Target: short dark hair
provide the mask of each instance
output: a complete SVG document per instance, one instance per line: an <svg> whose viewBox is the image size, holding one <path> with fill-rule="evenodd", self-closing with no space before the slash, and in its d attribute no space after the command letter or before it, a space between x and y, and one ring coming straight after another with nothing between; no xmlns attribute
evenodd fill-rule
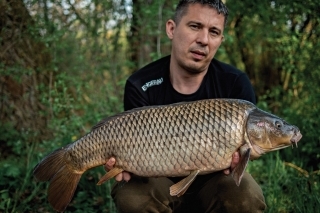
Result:
<svg viewBox="0 0 320 213"><path fill-rule="evenodd" d="M179 23L182 17L186 14L187 10L187 9L190 4L199 3L203 5L207 5L217 10L220 15L221 12L224 16L225 17L224 26L226 26L228 15L228 10L225 4L220 0L180 0L176 8L175 13L173 19L177 24Z"/></svg>

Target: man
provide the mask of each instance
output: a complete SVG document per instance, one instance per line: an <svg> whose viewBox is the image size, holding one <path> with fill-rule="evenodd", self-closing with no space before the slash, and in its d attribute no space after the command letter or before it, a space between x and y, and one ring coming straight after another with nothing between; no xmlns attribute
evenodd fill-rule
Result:
<svg viewBox="0 0 320 213"><path fill-rule="evenodd" d="M242 72L213 58L224 38L223 34L228 14L226 6L220 0L181 0L177 6L174 18L167 21L166 26L167 35L172 41L172 48L171 55L160 59L146 66L130 76L126 83L125 89L124 106L126 110L149 105L162 105L185 101L192 101L213 98L231 98L244 99L255 103L255 96L248 77ZM236 186L230 172L239 161L239 153L235 152L230 169L220 172L198 176L183 196L179 197L172 197L169 193L169 187L183 178L143 178L124 172L115 177L117 181L125 181L116 183L112 190L112 194L116 207L120 213L167 212L195 212L262 212L266 207L261 189L249 174L245 173L240 186ZM110 158L106 165L106 169L111 169L115 164L115 158Z"/></svg>

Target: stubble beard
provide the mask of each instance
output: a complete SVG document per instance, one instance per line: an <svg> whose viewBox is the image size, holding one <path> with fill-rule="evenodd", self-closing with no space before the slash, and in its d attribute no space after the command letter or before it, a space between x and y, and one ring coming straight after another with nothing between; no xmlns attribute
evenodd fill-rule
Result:
<svg viewBox="0 0 320 213"><path fill-rule="evenodd" d="M198 64L196 64L200 62L194 61L192 62L187 63L189 64L185 63L180 63L180 67L182 67L186 72L187 73L190 75L197 75L201 73L205 72L209 69L208 68L209 65L206 66Z"/></svg>

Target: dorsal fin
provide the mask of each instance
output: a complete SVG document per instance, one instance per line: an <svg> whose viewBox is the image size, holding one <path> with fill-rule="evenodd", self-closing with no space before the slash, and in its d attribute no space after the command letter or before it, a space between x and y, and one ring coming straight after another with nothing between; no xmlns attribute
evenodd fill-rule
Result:
<svg viewBox="0 0 320 213"><path fill-rule="evenodd" d="M93 125L92 130L96 129L104 125L106 122L117 119L118 118L129 114L133 114L135 112L145 110L152 108L160 107L158 106L144 106L142 107L134 108L134 109L122 112L119 113L105 118L100 121L94 126Z"/></svg>
<svg viewBox="0 0 320 213"><path fill-rule="evenodd" d="M150 109L154 109L162 107L172 107L186 104L187 103L193 103L191 102L178 102L180 103L175 103L167 105L163 105L145 106L136 108L122 112L119 113L115 115L107 117L103 119L95 125L92 129L93 130L94 130L101 127L102 126L107 122L118 118L126 115L136 113L134 112L142 111Z"/></svg>

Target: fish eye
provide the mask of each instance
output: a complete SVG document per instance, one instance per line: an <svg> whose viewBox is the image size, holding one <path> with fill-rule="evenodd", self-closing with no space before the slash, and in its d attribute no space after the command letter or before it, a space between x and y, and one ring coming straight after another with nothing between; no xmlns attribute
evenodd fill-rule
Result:
<svg viewBox="0 0 320 213"><path fill-rule="evenodd" d="M275 125L277 128L281 128L282 127L282 123L280 121L276 121L275 124Z"/></svg>

